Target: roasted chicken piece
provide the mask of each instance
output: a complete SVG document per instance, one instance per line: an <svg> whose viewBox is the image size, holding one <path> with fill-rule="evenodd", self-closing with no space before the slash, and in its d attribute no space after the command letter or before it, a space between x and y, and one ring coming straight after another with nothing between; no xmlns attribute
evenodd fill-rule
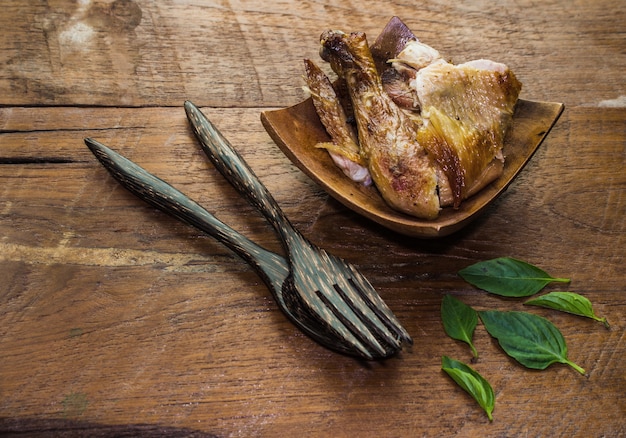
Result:
<svg viewBox="0 0 626 438"><path fill-rule="evenodd" d="M305 60L305 68L307 76L308 90L313 97L313 102L317 113L331 138L331 142L318 144L317 147L327 149L335 164L350 178L365 185L371 185L372 181L367 166L367 161L362 157L356 134L348 122L346 113L328 77L323 73L319 67L309 60Z"/></svg>
<svg viewBox="0 0 626 438"><path fill-rule="evenodd" d="M441 204L459 206L461 200L470 196L501 175L504 163L502 150L506 133L511 123L521 84L505 65L486 60L478 60L456 65L446 62L439 58L429 58L430 48L420 43L415 44L409 43L406 48L411 48L410 54L395 60L394 64L402 63L403 77L408 77L414 103L419 109L419 122L422 126L419 131L419 138L424 147L435 156L436 161L447 177L451 193L440 192ZM424 59L431 59L430 63L424 66Z"/></svg>
<svg viewBox="0 0 626 438"><path fill-rule="evenodd" d="M431 159L418 141L417 132L417 125L411 122L407 114L398 107L384 90L365 37L363 33L346 34L336 31L327 31L322 36L323 58L330 62L332 69L346 82L352 103L358 134L359 154L366 163L372 178L382 197L394 208L419 217L436 218L440 208L437 190L437 176ZM315 78L308 76L309 88L314 89ZM333 152L341 153L340 148ZM317 98L313 95L314 103Z"/></svg>
<svg viewBox="0 0 626 438"><path fill-rule="evenodd" d="M329 150L337 163L340 156L344 162L340 165L348 175L346 161L367 169L382 196L391 207L417 217L428 219L436 219L442 206L459 206L461 201L482 188L502 173L504 159L502 146L521 87L513 73L504 65L485 60L473 61L456 66L444 60L435 49L420 42L404 26L401 33L401 41L376 42L374 53L387 55L388 59L374 59L363 33L356 32L349 34L338 31L325 31L321 37L321 56L347 86L358 135L355 139L331 82L311 60L305 60L307 82L317 111L331 138L331 143L319 145ZM387 53L381 47L393 47Z"/></svg>

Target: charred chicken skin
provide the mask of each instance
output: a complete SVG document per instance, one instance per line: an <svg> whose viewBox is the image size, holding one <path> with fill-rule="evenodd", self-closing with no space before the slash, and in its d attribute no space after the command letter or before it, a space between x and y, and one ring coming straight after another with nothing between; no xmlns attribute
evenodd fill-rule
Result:
<svg viewBox="0 0 626 438"><path fill-rule="evenodd" d="M463 200L480 190L502 173L504 158L502 149L507 129L510 124L521 87L515 76L505 65L485 60L472 61L458 66L443 60L436 50L420 42L405 28L403 41L388 59L374 59L364 33L356 32L348 34L330 30L323 33L320 39L322 59L328 62L348 91L351 103L348 115L330 81L312 61L305 60L306 80L317 112L331 138L331 142L318 145L329 150L336 164L354 180L367 183L370 176L383 198L392 208L420 218L435 219L444 205L458 207ZM347 121L353 116L357 133Z"/></svg>

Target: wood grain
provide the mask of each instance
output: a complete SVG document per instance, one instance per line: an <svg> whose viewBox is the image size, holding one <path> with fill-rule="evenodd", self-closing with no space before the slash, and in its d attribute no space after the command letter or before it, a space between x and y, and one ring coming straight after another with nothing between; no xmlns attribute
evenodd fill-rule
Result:
<svg viewBox="0 0 626 438"><path fill-rule="evenodd" d="M319 34L326 29L361 30L375 38L392 14L401 17L419 38L458 62L486 56L509 64L524 84L522 99L562 102L568 105L591 105L626 94L623 24L626 20L626 8L623 3L612 0L568 3L549 1L494 2L479 0L456 5L445 2L362 1L322 2L283 0L268 2L253 1L209 2L143 0L89 1L55 0L26 6L18 0L4 1L0 22L0 66L0 94L5 105L74 105L177 106L189 99L202 106L279 107L303 101L302 58L317 58Z"/></svg>
<svg viewBox="0 0 626 438"><path fill-rule="evenodd" d="M277 435L287 430L322 436L338 429L364 435L392 430L405 434L521 434L529 432L528 418L559 434L605 431L607 436L624 432L622 422L624 381L620 363L626 348L623 336L626 312L620 292L626 284L623 269L624 254L623 145L625 110L569 109L521 176L483 218L460 233L435 242L405 238L374 225L326 197L279 154L267 134L243 132L231 120L260 124L257 110L232 110L211 114L294 221L313 241L359 265L416 340L416 347L385 363L366 364L329 352L304 336L283 317L262 282L245 263L210 239L151 208L124 191L93 158L81 141L100 120L83 115L84 130L53 129L58 120L67 120L73 109L49 108L50 127L42 114L37 144L26 148L31 131L0 135L0 148L7 157L26 160L42 156L58 144L58 156L72 159L66 163L5 164L0 167L2 185L1 262L5 276L0 326L4 353L1 367L3 427L27 428L30 423L59 418L92 424L152 424L193 429L223 435ZM454 272L472 262L501 255L512 255L536 263L557 275L572 275L571 290L588 295L599 314L608 316L613 328L549 311L537 310L560 326L570 346L570 358L588 369L589 378L580 377L566 367L555 366L543 373L524 370L504 355L481 329L475 341L482 356L475 367L489 378L497 393L496 421L490 426L477 407L438 370L442 353L469 361L469 351L443 335L438 310L443 293L451 293L478 308L524 309L520 302L489 297L461 282ZM220 217L262 243L276 242L271 230L207 164L178 109L118 109L119 119L127 124L97 132L135 160L194 196ZM583 422L571 403L594 407ZM575 146L576 164L562 161ZM135 120L146 120L144 132L136 134ZM596 175L598 181L580 181L582 176ZM149 128L167 125L166 131Z"/></svg>
<svg viewBox="0 0 626 438"><path fill-rule="evenodd" d="M341 2L249 1L212 2L128 0L20 2L8 0L0 11L0 294L0 435L7 436L321 436L573 436L626 436L625 311L626 201L626 110L598 104L606 99L618 105L626 94L623 27L626 9L620 2L451 2L350 1ZM395 234L350 211L326 195L282 154L260 124L259 113L302 101L301 58L316 56L318 35L328 27L377 33L392 14L401 16L417 34L457 60L485 56L509 63L524 83L523 98L565 102L565 112L523 172L482 217L458 233L428 242ZM416 346L385 362L366 363L331 352L310 340L287 321L254 271L221 244L149 206L120 187L84 146L83 138L93 136L184 191L225 222L274 252L282 251L270 226L237 194L205 158L187 124L182 103L193 99L240 152L294 223L311 241L359 266L414 338ZM474 339L481 357L473 366L489 380L497 393L493 422L439 369L442 354L470 362L469 348L444 336L439 311L443 295L452 294L478 309L530 310L551 319L566 336L570 359L587 369L587 378L560 364L541 372L526 370L507 357L480 326ZM455 272L475 261L507 255L527 260L555 275L572 277L568 290L585 294L612 325L609 331L596 322L487 295L462 282Z"/></svg>

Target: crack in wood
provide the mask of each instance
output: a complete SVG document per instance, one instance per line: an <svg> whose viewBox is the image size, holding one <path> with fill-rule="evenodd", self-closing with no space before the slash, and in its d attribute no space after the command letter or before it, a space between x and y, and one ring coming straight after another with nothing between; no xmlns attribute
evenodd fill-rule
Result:
<svg viewBox="0 0 626 438"><path fill-rule="evenodd" d="M0 164L11 165L36 164L67 164L76 163L77 161L69 158L55 157L0 157Z"/></svg>

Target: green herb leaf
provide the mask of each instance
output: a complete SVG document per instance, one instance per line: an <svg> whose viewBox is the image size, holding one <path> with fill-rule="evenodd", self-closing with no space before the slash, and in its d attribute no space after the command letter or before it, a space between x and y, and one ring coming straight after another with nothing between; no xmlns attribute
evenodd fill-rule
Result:
<svg viewBox="0 0 626 438"><path fill-rule="evenodd" d="M558 328L545 318L526 312L510 311L506 312L493 310L478 312L481 320L492 337L496 338L505 352L526 367L534 369L544 369L556 362L569 365L582 374L585 374L585 370L567 359L567 348L565 340Z"/></svg>
<svg viewBox="0 0 626 438"><path fill-rule="evenodd" d="M472 342L473 334L478 322L478 316L475 310L461 301L450 295L445 295L442 301L441 312L442 322L446 333L453 339L465 342L469 345L475 358L479 356Z"/></svg>
<svg viewBox="0 0 626 438"><path fill-rule="evenodd" d="M607 329L610 327L606 318L601 318L595 315L590 300L580 294L569 292L552 292L545 295L529 300L524 303L526 305L531 305L549 308L581 316L590 318L603 323Z"/></svg>
<svg viewBox="0 0 626 438"><path fill-rule="evenodd" d="M476 371L467 365L459 361L450 358L446 356L442 356L442 370L446 372L457 384L473 397L486 413L490 421L493 421L492 413L495 405L495 399L494 392L489 382L485 379Z"/></svg>
<svg viewBox="0 0 626 438"><path fill-rule="evenodd" d="M538 292L551 282L568 282L571 280L564 278L555 278L551 276L544 271L532 265L522 261L508 257L503 257L477 263L467 267L459 271L459 275L468 282L473 285L488 292L502 296L513 297L529 296Z"/></svg>

